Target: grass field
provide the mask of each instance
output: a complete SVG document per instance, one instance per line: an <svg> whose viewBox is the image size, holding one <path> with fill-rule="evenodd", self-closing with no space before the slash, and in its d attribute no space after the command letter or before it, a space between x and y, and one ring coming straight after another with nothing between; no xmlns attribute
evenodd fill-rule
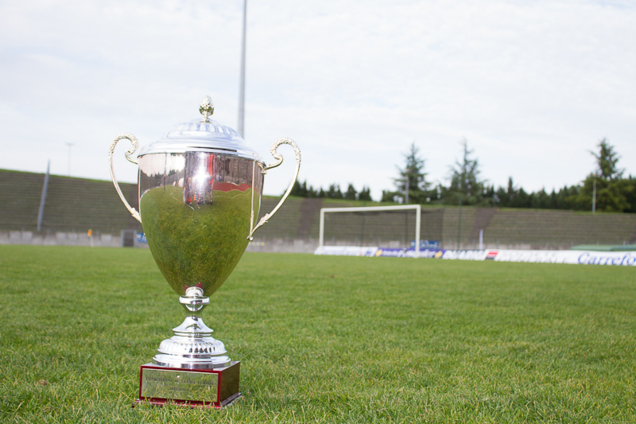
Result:
<svg viewBox="0 0 636 424"><path fill-rule="evenodd" d="M212 298L203 318L225 344L232 359L241 361L241 390L245 398L224 411L145 406L130 408L137 395L139 366L150 361L158 345L186 315L168 284L162 278L148 250L64 247L0 246L0 422L126 422L198 423L203 422L344 422L502 422L636 422L636 275L633 268L598 266L372 258L327 257L285 254L246 254L226 284Z"/></svg>

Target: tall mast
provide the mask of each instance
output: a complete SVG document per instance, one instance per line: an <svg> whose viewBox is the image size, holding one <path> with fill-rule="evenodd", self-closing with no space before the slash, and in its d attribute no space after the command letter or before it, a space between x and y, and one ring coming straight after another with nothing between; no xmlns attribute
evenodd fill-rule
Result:
<svg viewBox="0 0 636 424"><path fill-rule="evenodd" d="M246 20L247 4L247 0L244 0L243 19L242 44L241 58L240 79L239 104L238 122L237 129L241 137L244 137L244 114L245 92L245 75L246 41Z"/></svg>

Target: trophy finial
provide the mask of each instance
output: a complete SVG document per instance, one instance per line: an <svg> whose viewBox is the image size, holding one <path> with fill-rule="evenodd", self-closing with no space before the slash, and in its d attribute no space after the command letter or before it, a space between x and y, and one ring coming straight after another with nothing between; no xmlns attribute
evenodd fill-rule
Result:
<svg viewBox="0 0 636 424"><path fill-rule="evenodd" d="M209 123L210 121L209 116L213 115L214 109L214 108L211 97L209 96L205 96L201 102L200 104L199 111L203 116L203 120L200 122L205 123Z"/></svg>

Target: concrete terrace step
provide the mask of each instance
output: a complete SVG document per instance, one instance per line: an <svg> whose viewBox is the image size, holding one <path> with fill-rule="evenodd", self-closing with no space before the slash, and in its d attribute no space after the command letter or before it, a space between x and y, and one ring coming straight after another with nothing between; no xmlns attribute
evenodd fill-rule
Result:
<svg viewBox="0 0 636 424"><path fill-rule="evenodd" d="M19 230L23 228L36 228L37 224L37 218L41 194L44 181L44 174L26 173L0 170L0 227L6 229L12 229Z"/></svg>
<svg viewBox="0 0 636 424"><path fill-rule="evenodd" d="M140 229L141 227L130 215L121 202L111 182L66 177L50 175L42 223L42 231L86 231L90 228L103 232L119 233L123 229ZM44 174L4 171L0 169L0 200L3 206L0 210L0 228L8 230L23 230L32 231L37 228L37 217L44 178ZM131 204L136 208L136 185L123 183L121 187ZM13 193L22 193L18 197Z"/></svg>
<svg viewBox="0 0 636 424"><path fill-rule="evenodd" d="M533 211L515 210L500 210L492 218L488 227L484 232L484 238L489 242L509 243L514 241L519 242L573 242L578 244L587 242L594 243L614 243L621 244L629 239L636 229L636 214L602 214L580 213L568 211L549 211L537 210Z"/></svg>

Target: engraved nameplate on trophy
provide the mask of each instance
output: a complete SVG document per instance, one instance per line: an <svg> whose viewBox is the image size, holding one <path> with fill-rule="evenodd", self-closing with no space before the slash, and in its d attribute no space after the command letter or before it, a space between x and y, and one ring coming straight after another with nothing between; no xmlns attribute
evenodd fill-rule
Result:
<svg viewBox="0 0 636 424"><path fill-rule="evenodd" d="M153 404L162 405L168 401L214 407L222 407L228 405L239 397L239 388L240 362L232 361L231 366L209 370L185 370L178 368L159 367L153 364L141 365L139 399Z"/></svg>

